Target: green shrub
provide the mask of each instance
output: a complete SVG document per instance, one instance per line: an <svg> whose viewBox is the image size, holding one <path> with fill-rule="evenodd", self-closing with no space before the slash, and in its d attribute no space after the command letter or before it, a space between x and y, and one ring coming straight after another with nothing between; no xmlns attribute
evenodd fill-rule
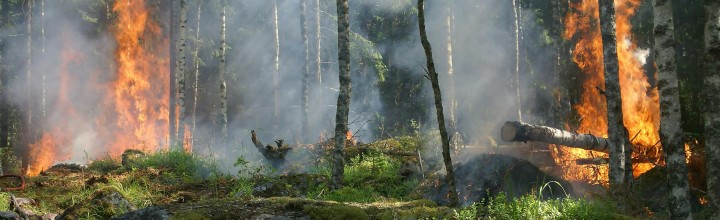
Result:
<svg viewBox="0 0 720 220"><path fill-rule="evenodd" d="M102 173L108 173L117 169L121 167L120 163L119 163L112 158L111 157L107 157L105 158L93 161L89 164L87 169L91 171L96 171Z"/></svg>
<svg viewBox="0 0 720 220"><path fill-rule="evenodd" d="M598 201L590 201L582 199L567 198L547 200L543 201L538 199L537 195L530 194L514 199L509 199L505 193L500 193L499 195L488 200L484 201L485 205L474 204L471 206L458 210L455 216L458 219L474 219L478 217L485 219L558 219L562 220L581 219L596 219L600 220L615 219L625 219L626 217L619 215L615 209L608 202ZM472 214L477 212L477 217Z"/></svg>
<svg viewBox="0 0 720 220"><path fill-rule="evenodd" d="M206 177L220 173L218 166L214 161L209 161L194 154L185 152L184 150L170 150L168 151L159 151L153 154L148 155L140 160L138 164L138 169L144 169L149 167L160 168L164 168L169 170L169 172L163 172L164 176L173 179L179 178L183 181L205 179Z"/></svg>
<svg viewBox="0 0 720 220"><path fill-rule="evenodd" d="M366 212L361 209L356 207L340 204L334 204L336 205L324 206L306 205L303 209L305 213L309 215L312 219L327 220L366 220L370 219Z"/></svg>

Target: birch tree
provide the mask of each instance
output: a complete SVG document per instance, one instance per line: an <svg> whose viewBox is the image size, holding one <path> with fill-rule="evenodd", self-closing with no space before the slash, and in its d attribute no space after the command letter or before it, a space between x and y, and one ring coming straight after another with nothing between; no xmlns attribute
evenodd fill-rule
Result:
<svg viewBox="0 0 720 220"><path fill-rule="evenodd" d="M720 70L720 0L705 0L706 17L705 32L705 71L704 85L705 113L704 117L705 125L705 151L707 171L707 190L708 204L706 208L714 213L709 219L720 219L720 110Z"/></svg>
<svg viewBox="0 0 720 220"><path fill-rule="evenodd" d="M36 130L33 125L33 108L32 89L33 85L32 81L32 66L33 58L32 60L33 46L33 33L32 29L33 17L33 8L34 0L27 0L26 5L27 6L25 26L26 28L26 74L26 93L27 97L31 97L26 101L26 126L27 130L25 132L28 138L25 139L30 143L34 142L35 132Z"/></svg>
<svg viewBox="0 0 720 220"><path fill-rule="evenodd" d="M302 84L302 95L301 118L301 140L306 140L306 133L308 130L308 100L309 80L310 76L309 67L309 43L307 33L306 10L306 6L307 0L301 0L300 5L300 28L302 40L303 42L305 59L304 60Z"/></svg>
<svg viewBox="0 0 720 220"><path fill-rule="evenodd" d="M448 73L447 73L449 84L449 97L450 111L449 109L450 117L450 129L453 133L452 140L452 146L457 152L458 145L460 145L461 140L460 135L457 129L457 100L455 86L453 54L453 49L454 17L454 13L453 8L454 4L454 0L447 0L447 9L446 22L445 20L447 34L446 43L447 57Z"/></svg>
<svg viewBox="0 0 720 220"><path fill-rule="evenodd" d="M273 89L273 130L277 132L278 131L279 123L279 73L280 61L279 57L280 51L279 37L278 14L277 0L272 0L273 8L272 12L274 28L273 36L274 44L274 54Z"/></svg>
<svg viewBox="0 0 720 220"><path fill-rule="evenodd" d="M515 30L514 28L515 36L515 68L513 73L514 75L512 82L513 82L515 89L516 100L517 116L518 121L522 121L522 109L520 95L520 75L519 77L520 71L520 26L519 22L520 18L519 12L520 8L518 1L520 0L512 0L513 12L514 18L514 22Z"/></svg>
<svg viewBox="0 0 720 220"><path fill-rule="evenodd" d="M219 77L220 99L220 129L221 135L223 142L227 140L228 119L227 110L227 94L225 77L226 71L225 61L226 57L226 7L223 3L221 14L220 50Z"/></svg>
<svg viewBox="0 0 720 220"><path fill-rule="evenodd" d="M424 0L418 0L418 18L421 42L425 52L427 67L427 75L431 82L433 90L436 110L436 114L442 143L442 152L446 173L446 180L448 187L449 206L454 207L458 205L458 196L454 176L454 171L450 155L450 147L449 140L445 124L441 93L439 83L438 74L435 68L432 56L432 49L426 33L424 11Z"/></svg>
<svg viewBox="0 0 720 220"><path fill-rule="evenodd" d="M339 81L339 92L337 102L335 134L334 133L335 146L333 152L333 162L331 188L336 190L342 188L344 173L344 162L343 153L346 143L346 134L348 130L348 119L350 99L351 89L350 64L350 33L348 8L348 0L336 0L337 5L338 45Z"/></svg>
<svg viewBox="0 0 720 220"><path fill-rule="evenodd" d="M608 128L608 134L610 142L610 148L609 155L610 159L609 170L609 180L611 193L617 200L628 192L632 180L631 155L631 150L626 129L623 123L623 118L621 92L619 82L619 70L616 43L615 16L614 0L599 0L600 20L600 25L602 38L605 82L605 93L607 106ZM624 204L617 204L622 208L624 209Z"/></svg>
<svg viewBox="0 0 720 220"><path fill-rule="evenodd" d="M175 140L178 142L172 146L178 149L183 149L184 141L185 110L185 81L186 59L186 35L187 13L187 5L186 0L179 0L178 31L178 35L175 42L176 54L177 57L175 65L176 94L177 114L178 126L175 135Z"/></svg>
<svg viewBox="0 0 720 220"><path fill-rule="evenodd" d="M192 123L192 127L191 132L194 136L196 127L197 117L197 107L199 95L199 75L200 61L199 57L200 41L200 35L202 4L203 1L197 1L198 5L196 22L197 20L196 29L195 44L195 49L193 53L194 71L193 92L193 96ZM194 137L190 138L190 145L194 147Z"/></svg>
<svg viewBox="0 0 720 220"><path fill-rule="evenodd" d="M683 139L683 133L681 125L681 118L678 82L677 72L675 58L675 44L672 5L671 0L653 0L654 10L654 35L655 41L654 50L658 72L658 88L660 96L660 107L661 111L660 128L660 136L665 156L667 171L667 183L671 192L668 196L668 205L671 215L670 219L692 219L689 198L688 168L685 161L686 156Z"/></svg>
<svg viewBox="0 0 720 220"><path fill-rule="evenodd" d="M316 27L315 25L316 45L316 64L316 80L318 84L322 84L321 53L321 20L320 13L321 9L320 7L321 5L320 0L316 0L316 4L315 17Z"/></svg>

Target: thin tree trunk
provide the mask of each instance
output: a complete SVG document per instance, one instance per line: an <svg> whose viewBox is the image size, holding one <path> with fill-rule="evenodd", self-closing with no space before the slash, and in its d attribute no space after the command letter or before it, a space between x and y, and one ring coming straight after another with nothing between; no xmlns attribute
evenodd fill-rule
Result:
<svg viewBox="0 0 720 220"><path fill-rule="evenodd" d="M279 37L278 14L277 0L273 0L273 12L272 12L274 28L274 33L273 37L275 49L274 52L274 61L273 84L273 129L276 133L278 131L279 123L279 70L280 63L279 56L280 52Z"/></svg>
<svg viewBox="0 0 720 220"><path fill-rule="evenodd" d="M447 175L446 180L448 184L449 204L452 208L458 205L458 196L455 184L454 173L450 153L449 139L445 125L444 117L441 94L439 83L438 75L435 68L432 56L432 49L426 33L424 11L424 0L418 0L418 18L421 42L425 52L429 78L430 78L434 94L435 104L438 123L443 150L443 158Z"/></svg>
<svg viewBox="0 0 720 220"><path fill-rule="evenodd" d="M227 109L227 94L225 78L226 70L225 62L226 56L226 7L223 3L222 7L221 18L221 25L220 58L219 71L220 105L220 128L221 136L224 143L227 139L228 120Z"/></svg>
<svg viewBox="0 0 720 220"><path fill-rule="evenodd" d="M302 93L301 121L302 127L300 131L301 133L300 135L302 142L305 142L308 129L308 100L309 80L310 76L309 67L309 43L307 33L306 10L306 6L307 0L301 0L300 7L300 21L301 27L300 27L303 43L305 55L303 70Z"/></svg>
<svg viewBox="0 0 720 220"><path fill-rule="evenodd" d="M45 67L43 67L41 84L42 82L41 103L41 122L44 122L46 118L46 74ZM41 55L44 56L45 54L46 43L45 28L45 0L40 0L41 4L41 23L40 21L41 27ZM40 127L44 128L44 126Z"/></svg>
<svg viewBox="0 0 720 220"><path fill-rule="evenodd" d="M607 102L608 134L610 142L610 149L609 180L611 193L618 201L618 207L625 211L626 205L619 199L627 195L632 180L631 153L631 148L628 138L627 131L623 123L623 118L621 92L619 82L619 70L616 43L615 16L614 0L600 0L599 3L601 32L602 37L605 81L605 93Z"/></svg>
<svg viewBox="0 0 720 220"><path fill-rule="evenodd" d="M179 7L178 33L176 45L176 54L177 58L175 66L177 92L176 97L178 111L177 115L178 125L175 139L178 143L173 146L177 149L183 149L184 144L185 108L185 88L186 52L186 36L187 14L187 5L186 0L179 0Z"/></svg>
<svg viewBox="0 0 720 220"><path fill-rule="evenodd" d="M660 120L660 135L667 168L667 183L671 192L668 198L668 205L671 215L670 219L692 219L689 197L688 169L686 163L686 156L683 139L683 133L681 125L681 117L679 95L678 81L675 58L675 45L673 19L671 0L654 0L654 30L655 46L654 44L656 62L658 70L658 88L660 96L661 119Z"/></svg>
<svg viewBox="0 0 720 220"><path fill-rule="evenodd" d="M563 31L563 24L562 5L561 0L551 0L552 14L552 22L554 31L552 34L555 38L554 45L555 49L553 54L554 58L553 65L553 87L555 88L554 93L554 100L552 103L552 114L549 116L552 117L552 126L557 127L561 127L564 123L562 109L562 98L564 97L563 88L561 81L561 68L562 64L563 39L562 35Z"/></svg>
<svg viewBox="0 0 720 220"><path fill-rule="evenodd" d="M26 23L26 34L27 40L26 57L26 94L29 98L26 102L26 123L27 123L25 132L28 138L25 140L29 143L34 142L34 139L36 130L33 124L33 106L32 85L32 44L33 39L32 36L32 13L33 8L34 0L27 0Z"/></svg>
<svg viewBox="0 0 720 220"><path fill-rule="evenodd" d="M519 13L520 7L518 3L519 0L512 0L514 18L515 30L515 65L513 83L515 87L516 99L517 117L518 121L522 121L522 109L520 97L520 75L519 77L520 71L520 30L519 21L520 17Z"/></svg>
<svg viewBox="0 0 720 220"><path fill-rule="evenodd" d="M321 55L321 20L320 13L321 9L320 7L321 5L320 0L316 0L316 9L315 13L316 29L316 76L317 83L321 85L322 83L322 73L321 62L322 64Z"/></svg>
<svg viewBox="0 0 720 220"><path fill-rule="evenodd" d="M177 87L176 80L176 76L177 74L175 66L177 61L177 31L177 27L175 23L178 19L177 12L179 11L177 8L179 5L176 0L172 0L171 3L170 13L171 15L171 21L169 26L171 47L170 54L170 62L169 89L169 107L168 105L169 114L168 118L169 128L168 141L171 148L177 143L177 123L176 88Z"/></svg>
<svg viewBox="0 0 720 220"><path fill-rule="evenodd" d="M447 49L448 77L449 84L450 124L450 129L453 134L452 143L452 147L457 153L460 142L461 142L459 133L457 127L457 99L455 89L454 63L453 60L453 47L454 19L454 15L453 6L454 0L447 0L447 14L446 19L447 37L446 41Z"/></svg>
<svg viewBox="0 0 720 220"><path fill-rule="evenodd" d="M705 148L707 171L707 186L708 206L705 208L715 213L710 219L720 219L720 110L720 76L720 1L716 0L705 0L705 6L707 19L705 29L705 72L704 86L705 110Z"/></svg>
<svg viewBox="0 0 720 220"><path fill-rule="evenodd" d="M191 132L193 136L190 139L190 145L194 147L194 136L196 127L197 117L197 106L199 95L199 74L200 62L199 58L200 42L200 32L202 4L203 1L198 1L196 32L195 41L195 50L193 54L194 70L193 92L194 98L193 98L192 121L192 127Z"/></svg>
<svg viewBox="0 0 720 220"><path fill-rule="evenodd" d="M340 86L337 102L335 137L335 145L333 153L333 164L331 188L336 190L342 188L344 175L344 167L343 150L346 144L346 136L348 129L348 119L350 99L351 89L350 64L350 33L348 8L348 0L336 0L337 7L338 41L339 84Z"/></svg>

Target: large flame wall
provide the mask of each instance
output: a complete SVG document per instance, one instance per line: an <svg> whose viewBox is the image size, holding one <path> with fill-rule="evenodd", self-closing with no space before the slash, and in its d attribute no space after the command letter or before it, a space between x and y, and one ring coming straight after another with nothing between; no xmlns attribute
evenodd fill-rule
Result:
<svg viewBox="0 0 720 220"><path fill-rule="evenodd" d="M640 161L647 161L657 163L662 163L662 156L659 141L659 106L657 90L650 86L647 77L643 71L638 48L633 41L630 20L639 4L640 0L615 0L616 11L617 51L619 62L621 91L622 95L624 123L628 130L633 146L633 157ZM599 22L598 2L593 0L585 0L570 4L570 11L564 19L565 27L564 38L576 40L576 44L572 51L573 60L584 73L581 100L574 107L581 119L577 131L607 137L607 113L605 97L600 93L604 88L603 50ZM582 180L604 184L607 183L607 166L584 166L575 164L575 159L588 158L608 157L603 153L593 152L575 148L557 147L553 152L557 162L563 169L563 174L565 178L573 180ZM633 165L634 176L638 176L653 167L652 163L638 163Z"/></svg>
<svg viewBox="0 0 720 220"><path fill-rule="evenodd" d="M36 175L56 162L70 159L78 153L71 149L81 131L75 131L70 123L90 122L94 141L89 143L94 146L89 146L90 152L79 152L96 156L101 155L117 156L128 148L152 150L165 146L168 135L169 77L169 41L158 24L151 17L151 12L144 0L117 0L112 8L115 19L110 31L116 44L114 55L114 62L104 64L114 71L109 80L94 76L102 75L99 71L89 79L78 80L79 75L72 73L76 67L82 65L94 65L85 63L83 57L71 47L64 47L58 72L60 82L56 92L57 97L50 106L54 123L45 124L40 140L30 145L27 174ZM93 87L92 91L101 93L100 98L93 100L96 107L93 113L79 113L75 110L78 100L73 100L67 95L71 90L84 87ZM80 85L88 80L91 85Z"/></svg>

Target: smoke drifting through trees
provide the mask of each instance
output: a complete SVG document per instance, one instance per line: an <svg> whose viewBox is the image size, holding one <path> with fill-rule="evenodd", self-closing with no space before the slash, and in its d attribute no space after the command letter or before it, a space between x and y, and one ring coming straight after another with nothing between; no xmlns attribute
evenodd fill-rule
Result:
<svg viewBox="0 0 720 220"><path fill-rule="evenodd" d="M255 129L262 140L283 139L291 143L300 140L302 87L303 68L305 56L299 21L299 1L277 1L278 27L281 66L278 81L278 132L273 132L274 105L273 88L274 54L272 1L227 1L227 72L228 144L224 146L212 141L219 122L218 54L220 5L215 1L203 2L199 27L200 39L188 40L189 49L199 45L199 75L197 83L193 74L186 73L187 84L199 83L197 92L188 86L186 96L198 94L196 110L193 148L196 152L212 154L229 166L240 154L253 161L262 157L249 143L250 130ZM414 122L422 128L435 128L430 85L423 77L424 58L417 31L417 14L413 1L401 0L350 1L351 50L353 89L349 127L362 142L387 137L385 133L395 134L412 130ZM501 123L516 117L514 94L509 87L514 54L512 5L510 1L496 0L479 3L466 0L455 0L450 9L455 15L453 32L453 76L455 80L457 107L457 131L471 145L483 142L490 136L496 138ZM61 2L46 1L46 56L34 55L33 66L58 66L62 61L60 51L73 50L83 59L72 64L72 82L68 99L82 118L75 119L68 130L69 145L60 147L71 155L65 159L81 161L107 154L106 143L95 131L108 128L94 121L102 112L96 109L106 96L89 81L107 82L117 77L114 56L117 46L100 24L116 25L105 12L78 13L71 5L63 6ZM309 34L310 54L317 54L316 48L321 48L321 74L313 67L314 78L323 79L322 84L310 84L308 95L308 129L303 132L309 142L320 141L322 131L332 132L337 92L337 49L335 5L328 1L307 1L307 15L320 15L321 40L317 40L315 34ZM535 73L520 73L524 83L543 76L551 67L551 45L540 43L533 45L527 42L537 42L543 27L526 30L526 47L538 47L527 57L540 57L530 61ZM446 45L448 7L446 2L427 2L425 13L430 44ZM71 118L52 106L57 102L60 72L51 68L47 73L47 118L46 127ZM18 79L6 83L12 87L7 97L20 106L27 101L37 100L42 91L39 78L28 88ZM147 2L151 12L149 19L158 22L165 36L169 33L170 15L161 8L170 8L169 0ZM542 93L535 89L525 89L522 96L524 119L533 123L532 112L539 112L531 100L550 101L550 92ZM8 45L8 55L21 56L25 39L15 38ZM436 60L447 60L447 51L438 47ZM448 73L447 62L438 62L439 75ZM188 11L195 12L198 6L196 1L187 1ZM522 22L534 22L534 15L525 11ZM10 74L21 75L26 69L17 66ZM194 26L198 22L196 16L188 16L188 22ZM442 89L447 91L449 82L441 80ZM32 89L31 96L24 89ZM385 20L374 20L375 15ZM445 105L451 106L447 97ZM106 6L82 6L100 8ZM324 139L332 136L327 132ZM520 87L537 88L530 85Z"/></svg>

